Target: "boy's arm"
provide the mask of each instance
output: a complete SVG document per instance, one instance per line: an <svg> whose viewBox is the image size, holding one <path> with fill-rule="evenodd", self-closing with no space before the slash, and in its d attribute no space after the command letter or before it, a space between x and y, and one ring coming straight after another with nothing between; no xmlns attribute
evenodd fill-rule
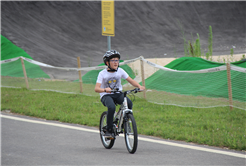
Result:
<svg viewBox="0 0 246 166"><path fill-rule="evenodd" d="M141 90L145 90L145 87L140 85L139 83L134 80L130 77L129 76L126 80L132 85L135 87L137 87Z"/></svg>
<svg viewBox="0 0 246 166"><path fill-rule="evenodd" d="M104 89L103 88L99 88L101 87L101 83L96 83L95 88L95 92L100 93L105 92L110 93L110 89L111 90L109 87Z"/></svg>

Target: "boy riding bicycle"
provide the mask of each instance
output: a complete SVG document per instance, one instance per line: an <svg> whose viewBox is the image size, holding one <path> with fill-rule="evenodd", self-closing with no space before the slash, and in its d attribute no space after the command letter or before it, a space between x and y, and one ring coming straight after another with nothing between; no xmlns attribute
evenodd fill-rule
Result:
<svg viewBox="0 0 246 166"><path fill-rule="evenodd" d="M95 87L95 92L100 93L100 97L102 104L108 108L107 121L107 130L105 134L105 137L110 137L114 138L113 131L113 118L115 110L115 103L119 104L123 104L124 97L122 93L111 93L111 90L113 90L117 89L122 90L121 79L122 78L127 80L132 86L137 87L141 90L145 90L145 87L142 86L137 82L130 77L129 76L122 68L119 68L120 53L114 50L109 50L111 51L107 51L103 57L104 64L109 67L101 71L98 75L97 81ZM132 104L131 100L127 97L128 107L130 109L132 109Z"/></svg>

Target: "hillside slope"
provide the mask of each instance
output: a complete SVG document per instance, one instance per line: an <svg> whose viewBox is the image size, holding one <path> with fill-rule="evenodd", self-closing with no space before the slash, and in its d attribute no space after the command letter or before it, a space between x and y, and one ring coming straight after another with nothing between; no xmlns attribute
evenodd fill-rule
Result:
<svg viewBox="0 0 246 166"><path fill-rule="evenodd" d="M134 2L128 1L115 1L115 37L111 38L112 45L112 49L117 49L122 55L122 59L132 59L141 55L147 58L183 57L183 41L178 21L183 25L187 39L191 40L191 33L195 39L197 33L199 33L203 50L207 47L208 33L209 26L211 25L213 29L213 40L214 54L230 54L230 49L235 45L234 52L237 53L245 52L246 44L245 22L246 10L246 2L242 1L236 2L206 1L177 2L167 1L138 1ZM9 39L15 44L23 49L34 59L51 65L65 67L77 67L77 57L80 56L82 67L95 66L102 63L102 57L107 48L107 37L101 35L101 1L95 1L88 2L84 1L34 1L30 2L26 1L1 1L1 25L2 35Z"/></svg>

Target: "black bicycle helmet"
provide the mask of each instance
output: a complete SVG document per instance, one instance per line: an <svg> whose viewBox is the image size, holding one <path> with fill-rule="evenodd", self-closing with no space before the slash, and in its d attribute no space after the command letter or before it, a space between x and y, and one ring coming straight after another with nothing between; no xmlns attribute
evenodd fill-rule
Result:
<svg viewBox="0 0 246 166"><path fill-rule="evenodd" d="M104 60L105 65L108 65L105 63L111 59L116 57L120 59L120 53L118 51L114 50L110 50L108 51L107 51L103 57L103 62Z"/></svg>

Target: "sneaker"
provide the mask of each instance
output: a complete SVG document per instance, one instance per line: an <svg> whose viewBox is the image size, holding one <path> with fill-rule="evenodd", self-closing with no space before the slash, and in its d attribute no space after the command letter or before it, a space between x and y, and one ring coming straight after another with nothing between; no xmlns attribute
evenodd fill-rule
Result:
<svg viewBox="0 0 246 166"><path fill-rule="evenodd" d="M104 135L102 135L106 138L114 138L114 134L109 132L110 131L106 131Z"/></svg>

